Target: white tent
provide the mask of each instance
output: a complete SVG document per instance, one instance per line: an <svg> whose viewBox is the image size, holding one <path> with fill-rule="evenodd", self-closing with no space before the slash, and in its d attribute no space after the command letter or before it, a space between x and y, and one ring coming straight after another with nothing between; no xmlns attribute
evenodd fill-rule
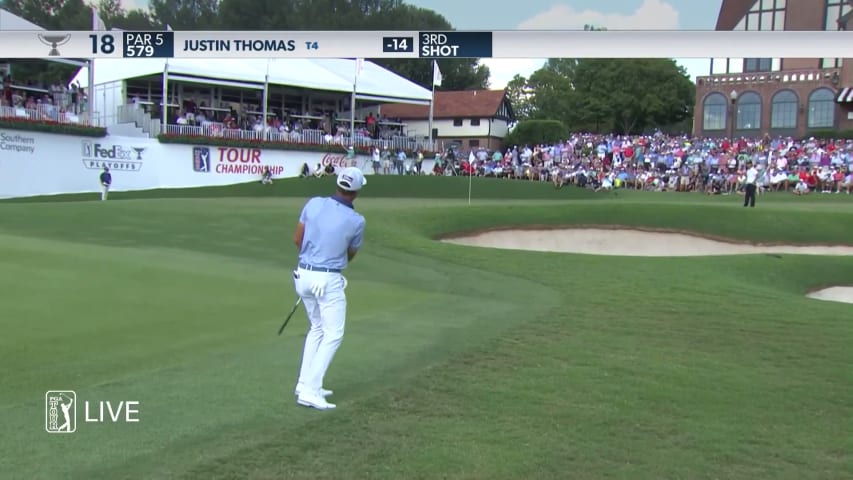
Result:
<svg viewBox="0 0 853 480"><path fill-rule="evenodd" d="M168 80L263 90L267 75L269 84L346 93L352 93L357 61L350 59L168 59ZM358 78L356 99L386 102L412 103L428 105L432 97L431 91L371 62L364 62L363 69ZM163 74L166 69L166 59L95 59L95 86L129 79ZM71 82L88 88L88 67L82 67Z"/></svg>
<svg viewBox="0 0 853 480"><path fill-rule="evenodd" d="M0 31L45 31L45 29L38 26L5 10L0 9Z"/></svg>

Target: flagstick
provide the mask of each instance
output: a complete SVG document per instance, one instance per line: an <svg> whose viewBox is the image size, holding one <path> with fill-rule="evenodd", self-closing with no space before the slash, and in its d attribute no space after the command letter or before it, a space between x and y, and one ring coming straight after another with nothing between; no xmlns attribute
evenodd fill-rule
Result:
<svg viewBox="0 0 853 480"><path fill-rule="evenodd" d="M262 140L267 141L268 124L267 120L268 112L269 90L269 76L270 64L272 60L271 57L267 59L266 71L263 94L262 123Z"/></svg>
<svg viewBox="0 0 853 480"><path fill-rule="evenodd" d="M472 181L472 179L474 175L473 171L469 173L469 178L468 199L468 206L472 205L471 204Z"/></svg>
<svg viewBox="0 0 853 480"><path fill-rule="evenodd" d="M357 90L357 85L359 73L359 60L357 57L355 60L355 70L353 88L351 99L351 111L350 122L351 146L355 152L355 143L356 139L355 134L355 109Z"/></svg>

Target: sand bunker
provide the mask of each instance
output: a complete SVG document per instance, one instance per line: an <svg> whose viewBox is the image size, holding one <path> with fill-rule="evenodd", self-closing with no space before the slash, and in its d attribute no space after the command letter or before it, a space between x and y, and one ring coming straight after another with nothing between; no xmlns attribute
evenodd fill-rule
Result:
<svg viewBox="0 0 853 480"><path fill-rule="evenodd" d="M719 241L692 235L622 229L599 229L575 228L573 229L547 229L497 230L441 240L445 242L462 245L506 249L600 255L662 257L709 256L748 254L799 254L822 255L853 255L853 246L762 246Z"/></svg>
<svg viewBox="0 0 853 480"><path fill-rule="evenodd" d="M848 303L853 304L853 287L847 286L840 286L836 287L832 287L812 292L807 295L810 298L821 300Z"/></svg>

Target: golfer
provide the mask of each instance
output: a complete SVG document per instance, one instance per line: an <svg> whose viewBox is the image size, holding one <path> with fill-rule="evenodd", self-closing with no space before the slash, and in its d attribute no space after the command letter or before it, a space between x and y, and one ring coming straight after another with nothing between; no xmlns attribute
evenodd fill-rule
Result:
<svg viewBox="0 0 853 480"><path fill-rule="evenodd" d="M365 223L363 216L355 211L353 203L360 190L366 183L363 173L356 167L342 168L337 177L337 193L330 197L314 197L307 202L302 211L294 236L294 242L299 250L298 267L293 273L296 292L302 300L309 322L309 329L305 341L301 366L295 392L298 404L322 410L336 408L324 398L331 395L333 391L323 389L324 377L344 334L347 301L345 296L346 280L341 273L362 246Z"/></svg>
<svg viewBox="0 0 853 480"><path fill-rule="evenodd" d="M747 161L746 166L747 168L745 182L745 188L744 207L755 207L756 191L756 185L758 177L758 171L751 161Z"/></svg>
<svg viewBox="0 0 853 480"><path fill-rule="evenodd" d="M99 177L99 180L102 188L101 195L101 201L106 201L111 183L112 180L111 175L107 166L104 166L103 170Z"/></svg>

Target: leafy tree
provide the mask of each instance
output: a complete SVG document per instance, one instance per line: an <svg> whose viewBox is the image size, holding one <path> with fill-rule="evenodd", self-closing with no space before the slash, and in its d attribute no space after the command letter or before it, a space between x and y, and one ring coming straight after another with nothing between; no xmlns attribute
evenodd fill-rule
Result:
<svg viewBox="0 0 853 480"><path fill-rule="evenodd" d="M512 106L517 119L521 121L531 118L533 112L531 100L532 100L533 91L526 78L520 75L516 74L507 84L506 90L508 98Z"/></svg>
<svg viewBox="0 0 853 480"><path fill-rule="evenodd" d="M217 24L219 0L150 0L149 7L154 21L164 29L167 24L176 30L211 30ZM244 8L251 10L253 6L244 2ZM254 11L255 14L261 16L263 12Z"/></svg>
<svg viewBox="0 0 853 480"><path fill-rule="evenodd" d="M510 145L532 145L546 143L553 143L565 138L566 134L566 126L561 122L557 120L525 120L518 123L507 136L505 140L505 144Z"/></svg>
<svg viewBox="0 0 853 480"><path fill-rule="evenodd" d="M513 87L524 84L527 98L527 118L560 120L572 130L581 131L637 133L651 128L676 125L692 116L695 87L682 68L670 59L550 59L544 66L532 74L529 79L514 79Z"/></svg>
<svg viewBox="0 0 853 480"><path fill-rule="evenodd" d="M584 59L579 62L574 74L574 94L581 97L585 106L578 118L584 121L597 121L611 130L622 133L638 133L649 127L676 123L692 115L695 92L695 87L683 69L670 59Z"/></svg>
<svg viewBox="0 0 853 480"><path fill-rule="evenodd" d="M240 30L447 30L454 30L445 17L433 11L406 4L400 0L222 0L218 8L218 28ZM487 67L479 63L478 59L443 59L438 61L443 78L441 90L458 90L487 88L490 73ZM432 88L432 59L370 59L374 62L426 88Z"/></svg>

